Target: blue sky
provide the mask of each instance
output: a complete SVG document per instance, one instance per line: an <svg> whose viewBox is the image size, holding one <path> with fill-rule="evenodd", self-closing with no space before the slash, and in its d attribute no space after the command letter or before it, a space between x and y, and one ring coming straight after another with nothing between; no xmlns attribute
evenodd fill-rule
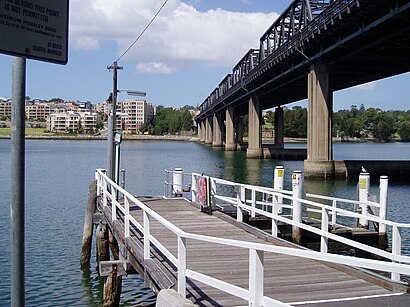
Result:
<svg viewBox="0 0 410 307"><path fill-rule="evenodd" d="M133 48L118 63L124 69L118 73L118 88L123 89L133 89L147 92L146 99L154 104L175 107L186 105L197 105L201 103L249 49L258 47L259 38L275 19L292 1L286 0L267 1L263 0L169 0L164 9L149 29ZM30 60L27 61L27 95L33 98L49 99L59 97L68 100L90 101L95 104L104 101L112 89L112 74L105 68L114 62L136 38L162 4L164 0L70 0L70 28L69 61L65 66ZM364 104L366 108L373 108L410 110L410 96L407 91L410 84L410 73L334 93L334 110L348 108L352 105ZM11 56L0 55L0 96L11 97ZM125 94L119 94L119 100L127 98ZM298 105L306 106L306 102L299 102Z"/></svg>

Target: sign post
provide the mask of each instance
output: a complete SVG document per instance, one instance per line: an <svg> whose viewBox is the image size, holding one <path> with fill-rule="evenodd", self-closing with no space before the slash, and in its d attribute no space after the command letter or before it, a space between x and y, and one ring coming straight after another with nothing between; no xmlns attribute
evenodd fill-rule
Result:
<svg viewBox="0 0 410 307"><path fill-rule="evenodd" d="M26 75L26 58L50 62L58 64L66 64L68 60L68 32L69 0L0 0L0 53L14 56L12 72L12 108L11 131L11 187L10 215L11 237L11 306L25 306L25 301L25 203L25 109Z"/></svg>

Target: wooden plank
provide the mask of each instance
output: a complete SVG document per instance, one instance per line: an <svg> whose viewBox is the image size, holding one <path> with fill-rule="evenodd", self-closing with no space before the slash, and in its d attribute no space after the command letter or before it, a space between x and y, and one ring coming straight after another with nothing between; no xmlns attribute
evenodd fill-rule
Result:
<svg viewBox="0 0 410 307"><path fill-rule="evenodd" d="M109 261L100 261L99 264L99 275L102 276L107 276L113 272L113 270L116 270L116 275L119 276L127 275L126 266L127 268L127 263L123 260L113 260Z"/></svg>

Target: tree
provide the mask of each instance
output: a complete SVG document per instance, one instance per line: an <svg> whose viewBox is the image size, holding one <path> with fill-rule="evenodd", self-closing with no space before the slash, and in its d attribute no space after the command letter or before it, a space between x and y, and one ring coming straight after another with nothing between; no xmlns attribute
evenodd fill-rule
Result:
<svg viewBox="0 0 410 307"><path fill-rule="evenodd" d="M390 140L394 131L393 125L389 122L385 120L380 120L373 128L373 136L381 141L385 141L386 142Z"/></svg>
<svg viewBox="0 0 410 307"><path fill-rule="evenodd" d="M284 135L289 137L304 138L307 136L307 109L297 106L292 108L292 110L288 109L284 109Z"/></svg>
<svg viewBox="0 0 410 307"><path fill-rule="evenodd" d="M181 115L180 113L181 119L181 130L184 131L190 131L192 128L192 116L188 109L184 109L182 110L181 111Z"/></svg>
<svg viewBox="0 0 410 307"><path fill-rule="evenodd" d="M408 120L401 122L400 127L399 125L398 131L397 131L400 137L403 142L409 142L410 140L410 121L406 121Z"/></svg>
<svg viewBox="0 0 410 307"><path fill-rule="evenodd" d="M49 102L60 103L64 102L64 100L60 98L53 98L49 100Z"/></svg>

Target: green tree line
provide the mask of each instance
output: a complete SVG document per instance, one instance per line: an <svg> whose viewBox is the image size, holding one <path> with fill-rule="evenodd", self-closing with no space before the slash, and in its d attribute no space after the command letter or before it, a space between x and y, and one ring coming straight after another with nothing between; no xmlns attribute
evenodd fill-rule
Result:
<svg viewBox="0 0 410 307"><path fill-rule="evenodd" d="M166 108L162 106L158 106L156 109L156 115L154 119L150 122L145 124L142 128L142 132L147 132L151 134L158 135L162 135L166 133L174 134L178 133L182 131L191 131L192 121L192 116L189 110L194 107L186 106L180 109Z"/></svg>
<svg viewBox="0 0 410 307"><path fill-rule="evenodd" d="M359 108L353 104L349 110L345 109L333 113L332 126L332 132L333 136L344 137L371 138L375 138L381 141L389 141L396 137L406 142L410 141L410 110L405 111L395 110L384 111L378 108L370 108L366 109L363 104ZM284 107L284 135L288 137L299 137L303 138L307 136L307 109L299 106L289 109ZM268 111L264 121L274 124L274 112Z"/></svg>

